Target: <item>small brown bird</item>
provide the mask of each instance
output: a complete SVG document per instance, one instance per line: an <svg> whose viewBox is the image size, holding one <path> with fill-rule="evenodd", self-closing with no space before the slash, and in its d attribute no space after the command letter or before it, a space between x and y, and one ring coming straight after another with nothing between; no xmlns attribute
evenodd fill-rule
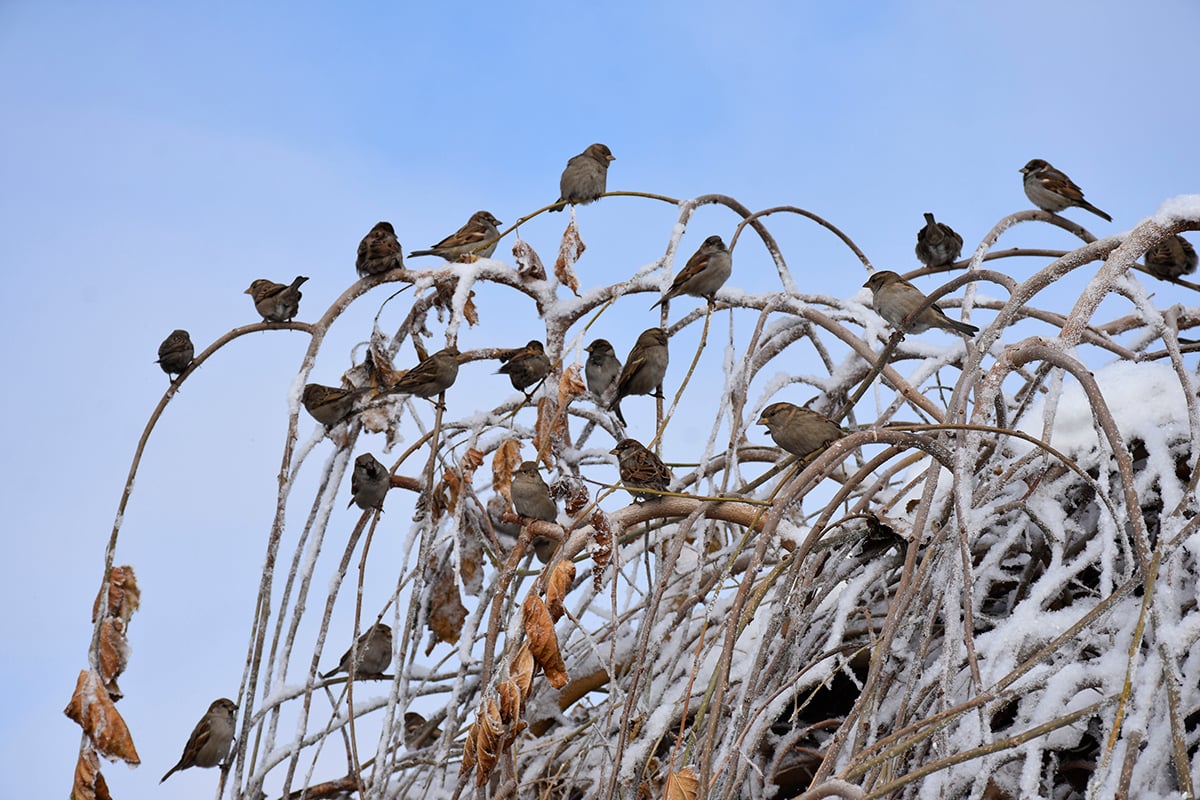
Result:
<svg viewBox="0 0 1200 800"><path fill-rule="evenodd" d="M549 493L549 488L542 477L535 462L525 460L514 473L511 484L510 493L516 513L523 517L553 522L557 519L557 508Z"/></svg>
<svg viewBox="0 0 1200 800"><path fill-rule="evenodd" d="M640 489L655 490L659 492L666 490L672 478L671 473L658 456L637 441L631 438L624 438L609 452L617 456L620 476L623 485L637 503L661 496L652 491L636 491Z"/></svg>
<svg viewBox="0 0 1200 800"><path fill-rule="evenodd" d="M297 276L290 285L279 284L266 279L256 279L244 293L251 295L256 309L265 322L290 322L297 314L302 294L298 287L309 279L304 276Z"/></svg>
<svg viewBox="0 0 1200 800"><path fill-rule="evenodd" d="M582 153L570 158L560 178L560 196L555 206L548 210L555 212L563 210L565 204L582 205L592 203L605 193L607 173L610 163L615 159L607 145L595 143L585 149Z"/></svg>
<svg viewBox="0 0 1200 800"><path fill-rule="evenodd" d="M177 329L170 334L159 346L157 363L168 376L178 375L185 371L194 359L194 347L187 330Z"/></svg>
<svg viewBox="0 0 1200 800"><path fill-rule="evenodd" d="M949 265L956 261L962 252L963 238L947 224L936 222L933 214L928 212L924 214L926 225L918 231L915 253L920 262L929 267Z"/></svg>
<svg viewBox="0 0 1200 800"><path fill-rule="evenodd" d="M620 400L626 396L652 394L658 391L666 372L668 364L668 338L666 332L656 327L648 329L640 334L629 354L617 381L616 395L609 405L610 410L614 410L622 425L627 424L620 409Z"/></svg>
<svg viewBox="0 0 1200 800"><path fill-rule="evenodd" d="M311 383L305 385L301 398L301 402L312 417L328 428L332 428L351 414L356 399L360 392L351 390Z"/></svg>
<svg viewBox="0 0 1200 800"><path fill-rule="evenodd" d="M361 241L357 248L356 267L357 274L361 277L380 274L403 266L402 249L391 222L379 221Z"/></svg>
<svg viewBox="0 0 1200 800"><path fill-rule="evenodd" d="M498 356L503 365L496 373L508 375L514 389L524 392L528 388L544 378L549 373L550 363L544 351L544 345L539 340L531 340L522 348L511 349Z"/></svg>
<svg viewBox="0 0 1200 800"><path fill-rule="evenodd" d="M597 399L602 398L615 381L621 371L621 364L615 355L614 349L610 342L605 339L595 339L585 349L589 354L585 366L585 376L588 389Z"/></svg>
<svg viewBox="0 0 1200 800"><path fill-rule="evenodd" d="M404 739L406 747L410 750L415 750L433 743L442 735L441 729L430 725L422 714L410 711L404 714Z"/></svg>
<svg viewBox="0 0 1200 800"><path fill-rule="evenodd" d="M193 767L209 768L220 764L228 754L234 739L236 706L232 701L226 698L220 698L212 703L204 716L197 724L190 735L180 759L161 779L160 784L177 771Z"/></svg>
<svg viewBox="0 0 1200 800"><path fill-rule="evenodd" d="M353 504L364 510L379 508L391 485L391 479L388 469L370 453L364 453L356 458L351 478L351 489L352 495L349 505Z"/></svg>
<svg viewBox="0 0 1200 800"><path fill-rule="evenodd" d="M764 425L777 445L787 452L799 456L805 456L846 435L845 431L834 421L817 412L785 402L776 402L764 409L757 423Z"/></svg>
<svg viewBox="0 0 1200 800"><path fill-rule="evenodd" d="M433 398L453 385L458 375L460 353L456 346L451 345L430 355L409 370L394 384L386 392L408 394L424 398Z"/></svg>
<svg viewBox="0 0 1200 800"><path fill-rule="evenodd" d="M436 255L452 262L460 260L465 256L472 255L482 258L488 258L494 253L499 239L498 226L504 224L487 211L481 210L474 213L465 225L427 250L421 250L410 253L410 257L417 257L427 255Z"/></svg>
<svg viewBox="0 0 1200 800"><path fill-rule="evenodd" d="M387 624L377 623L358 637L356 648L352 647L345 652L336 668L320 676L327 679L340 672L350 672L350 666L354 664L356 677L382 675L392 661L392 629ZM357 648L357 660L354 658Z"/></svg>
<svg viewBox="0 0 1200 800"><path fill-rule="evenodd" d="M924 309L916 319L909 319L926 300L926 295L909 282L893 271L876 271L863 286L873 291L873 307L881 317L898 330L920 333L934 327L952 330L971 336L978 332L978 327L948 318L936 303Z"/></svg>
<svg viewBox="0 0 1200 800"><path fill-rule="evenodd" d="M1155 276L1162 279L1176 279L1186 274L1190 274L1196 270L1198 262L1197 252L1189 242L1181 236L1175 235L1166 238L1146 253L1144 259L1146 269Z"/></svg>
<svg viewBox="0 0 1200 800"><path fill-rule="evenodd" d="M1085 200L1082 190L1065 174L1041 159L1032 159L1019 171L1024 175L1023 182L1024 191L1031 202L1040 209L1054 213L1073 206L1085 209L1108 221L1112 221L1111 216Z"/></svg>
<svg viewBox="0 0 1200 800"><path fill-rule="evenodd" d="M713 235L706 238L698 250L691 256L683 269L678 273L669 289L651 308L652 309L680 295L686 295L704 298L712 303L716 292L722 287L731 274L731 255L721 237Z"/></svg>

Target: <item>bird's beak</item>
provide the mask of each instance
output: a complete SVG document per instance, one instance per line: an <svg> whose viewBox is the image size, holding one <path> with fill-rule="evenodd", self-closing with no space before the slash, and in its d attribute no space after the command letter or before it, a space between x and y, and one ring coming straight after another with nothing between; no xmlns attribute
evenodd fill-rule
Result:
<svg viewBox="0 0 1200 800"><path fill-rule="evenodd" d="M615 160L615 156L614 156L610 154L606 157L609 162L610 162Z"/></svg>

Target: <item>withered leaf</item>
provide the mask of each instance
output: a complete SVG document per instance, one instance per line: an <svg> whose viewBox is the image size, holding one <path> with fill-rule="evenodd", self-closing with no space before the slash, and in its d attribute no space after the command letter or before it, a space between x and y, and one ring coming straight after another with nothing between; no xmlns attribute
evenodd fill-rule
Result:
<svg viewBox="0 0 1200 800"><path fill-rule="evenodd" d="M475 724L477 728L475 740L476 786L482 786L487 782L500 754L502 723L498 707L494 699L488 698L481 708Z"/></svg>
<svg viewBox="0 0 1200 800"><path fill-rule="evenodd" d="M555 446L564 444L566 433L566 417L558 413L558 405L548 397L543 397L538 400L534 439L533 443L540 458L550 470L554 468L554 455L560 448Z"/></svg>
<svg viewBox="0 0 1200 800"><path fill-rule="evenodd" d="M76 688L64 712L71 719L81 726L98 750L99 754L111 760L122 760L131 765L140 765L140 758L136 751L129 729L102 684L99 675L89 670L82 670L78 676Z"/></svg>
<svg viewBox="0 0 1200 800"><path fill-rule="evenodd" d="M469 447L460 462L460 468L469 481L473 473L483 464L483 453L477 449Z"/></svg>
<svg viewBox="0 0 1200 800"><path fill-rule="evenodd" d="M523 698L520 689L514 680L510 679L499 684L497 689L500 700L499 705L501 719L506 724L512 724L520 717Z"/></svg>
<svg viewBox="0 0 1200 800"><path fill-rule="evenodd" d="M457 583L452 569L442 568L433 579L430 594L430 605L428 627L437 641L453 644L458 641L468 611L462 603ZM435 642L431 640L427 653L431 650Z"/></svg>
<svg viewBox="0 0 1200 800"><path fill-rule="evenodd" d="M475 765L475 755L479 728L478 723L473 723L469 726L464 747L462 761L460 767L460 775L466 775Z"/></svg>
<svg viewBox="0 0 1200 800"><path fill-rule="evenodd" d="M518 275L525 280L546 280L546 273L542 261L534 249L523 239L517 238L512 250L517 266Z"/></svg>
<svg viewBox="0 0 1200 800"><path fill-rule="evenodd" d="M574 270L574 266L578 259L587 248L579 234L575 221L572 219L564 232L555 266L555 275L561 284L567 286L574 294L578 295L579 282Z"/></svg>
<svg viewBox="0 0 1200 800"><path fill-rule="evenodd" d="M547 582L546 595L546 605L553 620L558 621L565 612L563 601L565 597L570 590L576 575L576 567L572 561L564 559L557 563Z"/></svg>
<svg viewBox="0 0 1200 800"><path fill-rule="evenodd" d="M81 751L74 773L71 800L111 800L111 796L101 771L99 759L92 748L86 748Z"/></svg>
<svg viewBox="0 0 1200 800"><path fill-rule="evenodd" d="M665 793L667 800L695 800L698 796L698 787L699 783L695 767L689 766L668 774Z"/></svg>
<svg viewBox="0 0 1200 800"><path fill-rule="evenodd" d="M572 364L564 371L558 387L558 406L564 408L574 399L586 395L586 387L581 376L581 366L577 364Z"/></svg>
<svg viewBox="0 0 1200 800"><path fill-rule="evenodd" d="M520 689L522 700L528 699L531 689L535 663L528 642L523 642L509 667L509 673L510 677Z"/></svg>
<svg viewBox="0 0 1200 800"><path fill-rule="evenodd" d="M512 509L511 498L511 484L514 471L521 464L521 441L516 438L510 438L498 446L493 456L493 488L503 496L507 504L508 508Z"/></svg>
<svg viewBox="0 0 1200 800"><path fill-rule="evenodd" d="M101 623L98 657L100 676L109 694L118 698L122 695L114 680L124 672L128 662L129 646L124 632L126 627L121 619L108 618Z"/></svg>
<svg viewBox="0 0 1200 800"><path fill-rule="evenodd" d="M593 527L591 553L594 562L593 577L594 588L598 591L601 589L604 573L612 557L612 549L613 535L607 515L600 509L595 509L590 518L590 522Z"/></svg>
<svg viewBox="0 0 1200 800"><path fill-rule="evenodd" d="M140 607L140 591L133 568L129 565L111 567L110 574L108 600L105 610L106 615L128 623L134 613ZM101 605L101 597L99 593L93 606L92 621L95 622Z"/></svg>
<svg viewBox="0 0 1200 800"><path fill-rule="evenodd" d="M523 607L525 632L530 651L534 659L544 672L547 679L554 688L562 688L569 680L559 649L557 638L552 621L544 603L537 595L529 594L524 602Z"/></svg>

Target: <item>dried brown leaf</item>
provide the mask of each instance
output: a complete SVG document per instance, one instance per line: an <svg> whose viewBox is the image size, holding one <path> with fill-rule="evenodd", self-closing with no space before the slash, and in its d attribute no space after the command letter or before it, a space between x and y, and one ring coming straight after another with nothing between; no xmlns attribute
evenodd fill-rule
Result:
<svg viewBox="0 0 1200 800"><path fill-rule="evenodd" d="M473 477L473 473L483 464L483 453L477 449L469 447L460 462L460 468L464 474L468 481Z"/></svg>
<svg viewBox="0 0 1200 800"><path fill-rule="evenodd" d="M133 568L129 565L114 566L110 571L110 577L108 591L108 601L104 612L107 616L119 619L127 624L140 605L140 591ZM96 621L102 598L99 593L93 606L92 621Z"/></svg>
<svg viewBox="0 0 1200 800"><path fill-rule="evenodd" d="M599 592L605 571L612 558L612 551L613 535L607 515L600 509L595 509L590 518L590 522L593 528L591 553L594 563L593 576L594 588Z"/></svg>
<svg viewBox="0 0 1200 800"><path fill-rule="evenodd" d="M558 393L558 404L560 408L565 408L572 400L586 395L586 386L581 376L582 370L580 364L572 364L565 370L559 382Z"/></svg>
<svg viewBox="0 0 1200 800"><path fill-rule="evenodd" d="M459 640L467 614L467 610L461 601L459 589L452 569L442 568L433 579L430 594L430 605L428 627L435 637L430 643L427 652L432 650L433 645L438 641L454 644Z"/></svg>
<svg viewBox="0 0 1200 800"><path fill-rule="evenodd" d="M553 621L559 620L565 612L562 601L570 590L576 575L576 568L573 562L569 560L562 560L556 565L547 582L546 595L546 604Z"/></svg>
<svg viewBox="0 0 1200 800"><path fill-rule="evenodd" d="M554 469L554 453L559 451L566 438L566 417L558 413L558 406L550 397L543 397L538 400L534 437L533 443L540 459L546 464L547 468Z"/></svg>
<svg viewBox="0 0 1200 800"><path fill-rule="evenodd" d="M520 718L523 699L520 689L516 682L511 679L498 684L497 689L500 700L499 705L501 719L506 724L510 725Z"/></svg>
<svg viewBox="0 0 1200 800"><path fill-rule="evenodd" d="M523 642L509 668L510 677L520 690L522 699L527 699L530 694L535 666L535 661L529 646L528 642Z"/></svg>
<svg viewBox="0 0 1200 800"><path fill-rule="evenodd" d="M542 261L534 249L525 241L518 238L515 243L512 250L517 266L518 275L524 280L545 280L547 276Z"/></svg>
<svg viewBox="0 0 1200 800"><path fill-rule="evenodd" d="M472 289L468 294L468 297L463 306L463 316L467 321L470 326L475 327L479 322L478 310L474 300L475 293Z"/></svg>
<svg viewBox="0 0 1200 800"><path fill-rule="evenodd" d="M98 661L100 676L109 694L117 699L122 695L115 683L116 678L125 671L128 661L129 647L125 634L125 622L118 618L108 618L101 623L98 652Z"/></svg>
<svg viewBox="0 0 1200 800"><path fill-rule="evenodd" d="M477 729L475 742L476 778L476 786L482 786L487 782L500 754L501 746L502 723L498 707L494 699L489 698L484 703L479 712L476 723Z"/></svg>
<svg viewBox="0 0 1200 800"><path fill-rule="evenodd" d="M492 465L494 490L500 493L504 497L508 509L512 508L510 488L514 471L521 464L521 443L519 439L511 438L502 443L494 452Z"/></svg>
<svg viewBox="0 0 1200 800"><path fill-rule="evenodd" d="M565 510L567 514L573 517L585 508L590 501L590 493L585 482L577 476L568 473L562 475L550 485L551 498L565 500Z"/></svg>
<svg viewBox="0 0 1200 800"><path fill-rule="evenodd" d="M106 691L98 674L89 670L81 670L74 693L64 712L71 719L81 726L101 755L111 760L123 760L128 764L136 766L140 763L129 729Z"/></svg>
<svg viewBox="0 0 1200 800"><path fill-rule="evenodd" d="M479 728L478 723L473 723L469 726L463 752L463 758L460 767L460 775L466 775L475 765L475 755Z"/></svg>
<svg viewBox="0 0 1200 800"><path fill-rule="evenodd" d="M697 800L699 782L695 767L687 766L675 772L668 773L665 795L667 800Z"/></svg>
<svg viewBox="0 0 1200 800"><path fill-rule="evenodd" d="M554 688L562 688L569 680L561 655L553 623L543 601L534 594L529 594L524 602L524 628L530 651L536 662L543 669L547 679Z"/></svg>
<svg viewBox="0 0 1200 800"><path fill-rule="evenodd" d="M475 522L469 516L464 522L459 546L460 552L460 559L459 570L464 590L469 594L478 597L483 592L484 562L484 554L481 538L481 534Z"/></svg>
<svg viewBox="0 0 1200 800"><path fill-rule="evenodd" d="M101 771L99 759L95 751L90 747L82 750L78 759L74 773L71 800L111 800L111 796Z"/></svg>
<svg viewBox="0 0 1200 800"><path fill-rule="evenodd" d="M574 270L574 266L578 259L587 248L579 234L575 220L571 220L563 235L555 265L555 275L561 284L568 287L574 294L578 295L579 282Z"/></svg>

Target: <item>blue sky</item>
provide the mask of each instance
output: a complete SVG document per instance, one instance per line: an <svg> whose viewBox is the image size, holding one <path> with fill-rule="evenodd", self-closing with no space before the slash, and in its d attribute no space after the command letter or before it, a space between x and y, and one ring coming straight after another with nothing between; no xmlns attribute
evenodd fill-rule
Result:
<svg viewBox="0 0 1200 800"><path fill-rule="evenodd" d="M0 716L0 745L14 797L67 791L79 735L61 714L84 658L104 548L134 445L167 380L153 362L158 342L175 327L188 328L199 347L254 317L243 291L253 278L309 275L303 309L322 309L351 282L356 242L378 219L392 220L407 251L435 242L484 207L507 223L555 199L564 161L596 140L616 154L608 187L685 197L720 191L753 208L792 203L822 214L851 235L879 267L909 268L922 211L934 211L973 244L1003 215L1028 207L1017 170L1030 158L1043 157L1068 173L1115 221L1111 226L1077 210L1065 213L1102 236L1128 229L1171 196L1200 191L1194 56L1200 9L1193 1L1008 3L712 3L199 4L11 2L0 5L0 175L0 260L8 277L0 355L9 377L7 465L0 495L10 515L3 638L8 712ZM170 407L146 454L117 559L140 572L145 605L132 624L133 663L122 682L144 769L106 768L116 797L149 797L210 699L236 689L285 425L285 393L306 343L299 334L251 336L206 365ZM580 269L585 286L614 280L661 256L676 214L669 206L616 197L579 212L589 250ZM826 233L792 218L772 224L804 291L847 297L859 292L863 268ZM334 383L377 306L368 302L334 331L314 377ZM729 285L759 290L771 287L770 265L749 243ZM533 221L522 233L548 260L564 222L561 217ZM211 781L193 771L172 778L174 797L208 796ZM1064 233L1024 227L1014 245L1070 247ZM537 333L537 320L516 318L514 345ZM696 220L733 229L727 214L705 209ZM1195 301L1179 287L1163 285L1162 303ZM632 331L654 323L628 312ZM614 333L622 356L634 335ZM199 604L201 624L183 624Z"/></svg>

